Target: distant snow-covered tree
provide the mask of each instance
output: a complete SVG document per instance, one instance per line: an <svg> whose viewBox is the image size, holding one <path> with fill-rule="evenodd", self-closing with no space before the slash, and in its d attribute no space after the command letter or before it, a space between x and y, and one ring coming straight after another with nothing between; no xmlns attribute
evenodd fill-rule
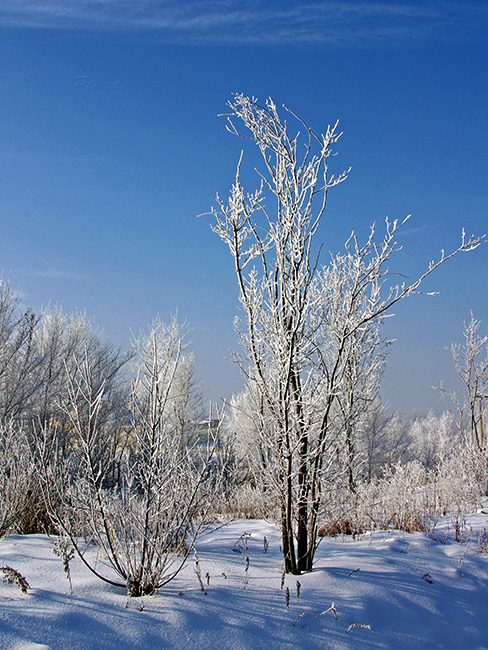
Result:
<svg viewBox="0 0 488 650"><path fill-rule="evenodd" d="M26 434L20 424L11 420L5 423L0 423L0 537L6 534L8 530L14 527L29 500L30 491L33 481L33 474Z"/></svg>
<svg viewBox="0 0 488 650"><path fill-rule="evenodd" d="M455 425L455 421L453 417L449 412L444 412L438 417L431 411L426 416L419 418L415 418L411 424L409 434L411 441L411 453L416 460L420 461L422 465L430 469L439 466L441 462L451 454L454 449L458 447L461 442L461 438Z"/></svg>
<svg viewBox="0 0 488 650"><path fill-rule="evenodd" d="M5 421L15 419L19 420L23 412L31 405L32 397L39 385L38 369L39 360L33 349L33 339L38 317L30 310L21 308L20 296L13 288L10 282L5 282L0 276L0 420Z"/></svg>
<svg viewBox="0 0 488 650"><path fill-rule="evenodd" d="M472 312L470 322L464 324L464 346L455 343L451 346L451 350L456 370L464 387L464 395L459 395L454 391L447 391L441 384L441 390L445 398L456 406L458 414L460 428L466 436L470 444L480 450L488 447L486 435L486 405L488 397L488 336L479 336L478 332L481 322L475 319Z"/></svg>

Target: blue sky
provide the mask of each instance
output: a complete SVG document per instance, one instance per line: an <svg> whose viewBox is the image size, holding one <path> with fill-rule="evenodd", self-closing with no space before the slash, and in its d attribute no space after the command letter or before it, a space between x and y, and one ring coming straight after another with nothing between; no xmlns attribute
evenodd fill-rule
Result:
<svg viewBox="0 0 488 650"><path fill-rule="evenodd" d="M210 398L228 397L241 386L238 371L227 359L237 344L232 325L238 301L231 257L210 226L210 216L195 217L211 209L217 192L226 197L234 178L236 162L243 147L250 170L257 159L251 146L227 133L221 114L234 91L288 105L319 132L338 119L343 133L333 163L335 173L351 166L349 179L330 193L327 215L318 235L326 251L338 252L353 229L364 238L371 223L413 215L400 240L403 246L391 269L414 279L443 248L448 251L459 244L462 227L479 235L488 231L488 126L488 5L484 2L248 1L226 0L207 2L84 0L45 1L5 0L0 5L0 269L21 290L25 303L37 310L45 304L62 304L64 311L85 310L108 339L127 347L131 330L137 334L158 312L165 321L178 309L179 320L188 320L199 373ZM384 333L397 339L391 351L382 394L392 407L409 411L439 408L439 395L429 387L442 381L454 385L452 361L444 346L462 338L463 325L472 310L488 333L488 246L451 261L427 281L425 291L439 290L437 297L415 296L399 306ZM250 172L248 190L256 189Z"/></svg>

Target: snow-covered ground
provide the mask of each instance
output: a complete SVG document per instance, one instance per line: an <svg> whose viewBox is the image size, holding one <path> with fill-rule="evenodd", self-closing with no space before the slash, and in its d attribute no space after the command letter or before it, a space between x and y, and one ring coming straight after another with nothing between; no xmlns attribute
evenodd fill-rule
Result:
<svg viewBox="0 0 488 650"><path fill-rule="evenodd" d="M371 648L488 650L488 555L479 551L479 537L487 524L487 515L482 512L468 516L462 542L455 542L453 522L448 517L437 523L434 540L420 533L376 532L355 542L348 538L322 541L313 573L299 576L300 590L297 598L297 576L286 576L283 587L279 534L277 527L266 521L238 521L209 532L198 544L199 563L206 594L201 590L192 558L181 574L157 595L128 601L124 593L95 579L77 558L71 562L73 595L60 560L53 552L53 541L44 535L13 536L0 540L0 566L11 565L27 579L31 589L24 595L16 585L0 584L0 648L12 650L92 650L243 649L331 649L366 650ZM248 533L248 567L244 544L235 545L244 533ZM269 545L265 552L264 537Z"/></svg>

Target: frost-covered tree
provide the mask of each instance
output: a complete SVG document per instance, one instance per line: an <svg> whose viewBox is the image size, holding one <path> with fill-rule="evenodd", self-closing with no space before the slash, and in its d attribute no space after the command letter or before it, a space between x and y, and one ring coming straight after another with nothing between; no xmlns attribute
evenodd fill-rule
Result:
<svg viewBox="0 0 488 650"><path fill-rule="evenodd" d="M459 432L455 426L455 421L451 413L447 412L442 413L440 416L436 416L433 412L429 412L426 416L414 419L411 424L409 432L409 436L411 440L411 453L414 458L422 463L424 467L431 469L439 466L443 460L449 457L453 450L458 447L461 442Z"/></svg>
<svg viewBox="0 0 488 650"><path fill-rule="evenodd" d="M10 282L5 282L0 276L0 419L5 422L14 419L18 419L31 403L33 395L39 387L38 369L39 360L33 349L33 339L37 321L35 314L29 309L22 309L19 295L13 288Z"/></svg>
<svg viewBox="0 0 488 650"><path fill-rule="evenodd" d="M245 465L248 477L252 484L260 487L263 492L268 491L274 463L274 451L267 434L272 424L269 418L267 406L255 382L248 380L245 388L241 393L233 395L227 410L226 428L233 440L239 465Z"/></svg>
<svg viewBox="0 0 488 650"><path fill-rule="evenodd" d="M56 436L52 435L51 424L43 427L38 440L37 454L45 495L58 526L67 534L80 557L97 576L108 583L126 588L133 597L153 593L173 578L181 569L192 548L201 519L199 515L207 502L204 488L209 479L209 465L214 447L196 438L182 440L181 413L175 418L175 404L180 402L182 388L188 385L188 368L185 363L181 330L175 319L168 327L157 320L146 334L133 341L135 374L130 407L132 421L126 431L127 444L114 446L105 429L107 425L104 416L105 382L99 382L99 377L88 356L81 360L68 378L67 396L63 407L71 425L72 453L65 459L57 453ZM77 536L82 532L94 539L117 576L115 580L99 565L89 563L84 556ZM115 464L121 468L116 486L111 482L111 467Z"/></svg>
<svg viewBox="0 0 488 650"><path fill-rule="evenodd" d="M390 451L391 442L389 434L389 425L393 416L388 412L379 399L376 399L370 406L361 419L361 425L358 444L359 454L362 462L361 469L361 480L365 481L369 483L373 477L379 475L385 463L386 454Z"/></svg>
<svg viewBox="0 0 488 650"><path fill-rule="evenodd" d="M296 574L312 569L324 489L337 457L339 399L347 399L346 392L353 365L366 359L375 360L381 339L375 335L384 316L395 303L416 291L424 277L457 252L475 248L481 240L463 237L460 247L450 255L443 254L416 282L385 288L389 261L396 248L395 236L402 224L386 222L386 233L378 243L374 225L365 244L361 244L353 234L343 254L335 256L328 265L321 266L318 257L320 249L315 240L325 210L328 191L346 178L347 172L335 177L328 170L332 148L339 138L336 126L319 136L285 107L288 120L297 120L302 133L290 134L290 126L270 99L262 106L244 95L237 95L230 104L229 131L240 135L234 120L239 120L250 133L245 136L256 143L262 156L261 185L253 194L246 194L240 182L240 160L229 200L225 202L218 197L213 229L228 246L234 260L244 318L236 326L246 356L240 361L243 374L256 384L269 421L266 433L276 459L274 469L281 512L282 545L286 572ZM265 190L271 194L271 200L265 200ZM359 348L360 358L353 360Z"/></svg>
<svg viewBox="0 0 488 650"><path fill-rule="evenodd" d="M33 475L26 435L20 425L12 420L6 423L0 423L0 537L16 524L28 501L33 479Z"/></svg>
<svg viewBox="0 0 488 650"><path fill-rule="evenodd" d="M24 484L23 498L17 502L23 506L10 509L18 514L13 524L19 531L27 533L43 531L50 525L39 489L36 475L27 461L28 454L35 447L37 427L52 424L50 430L55 433L58 452L66 456L70 453L72 429L66 414L61 406L66 396L66 377L72 374L81 357L88 357L93 376L98 375L98 384L104 383L105 395L103 416L107 422L111 422L111 443L116 446L115 433L120 429L116 423L120 413L120 396L123 391L121 370L128 356L117 348L103 341L82 314L65 315L60 308L45 308L37 317L30 309L22 308L20 297L11 284L0 279L0 418L3 449L9 449L8 456L17 469L12 469L10 461L5 466L4 476L10 486ZM22 462L16 461L18 449L22 450Z"/></svg>
<svg viewBox="0 0 488 650"><path fill-rule="evenodd" d="M21 309L21 300L9 282L4 282L0 277L0 417L3 421L22 420L25 427L29 428L33 420L47 421L56 416L59 431L60 404L66 373L70 373L79 358L86 354L91 358L91 364L101 377L113 387L121 378L120 371L129 357L117 347L103 341L83 314L66 314L58 307L43 309L37 317L30 309Z"/></svg>
<svg viewBox="0 0 488 650"><path fill-rule="evenodd" d="M350 249L350 242L346 242L346 252L333 257L328 266L323 268L319 276L321 288L319 299L325 325L320 349L322 354L329 354L329 358L323 368L334 367L340 358L339 382L335 391L335 403L337 436L340 464L346 473L348 489L354 493L359 472L363 461L359 452L361 433L368 413L374 409L380 386L381 377L383 373L388 342L382 339L379 326L382 319L374 319L365 327L351 328L346 337L344 328L364 313L367 294L360 298L362 288L359 283L363 280L361 266L361 253L356 257L352 250L359 252L358 243L354 241L354 249ZM329 391L333 386L326 386Z"/></svg>
<svg viewBox="0 0 488 650"><path fill-rule="evenodd" d="M70 425L65 412L60 406L66 399L67 377L74 377L82 361L91 368L94 392L104 385L103 423L111 422L116 425L122 414L127 398L127 378L123 370L131 356L120 348L104 341L94 329L90 322L83 313L65 314L60 307L42 309L34 335L33 342L34 351L39 360L39 386L34 396L31 410L29 414L30 419L38 420L43 424L55 420L57 435L61 441L63 448L69 447Z"/></svg>
<svg viewBox="0 0 488 650"><path fill-rule="evenodd" d="M166 428L172 432L173 442L184 453L189 446L195 443L198 434L196 423L203 418L202 395L196 375L195 359L184 342L187 327L179 325L175 317L168 326L158 318L153 321L149 332L134 340L132 345L134 353L133 368L136 376L133 408L142 415L144 413L151 395L150 383L156 371L154 364L159 358L159 373L174 373L171 377L160 376L159 385L168 385L168 393L160 396L162 402L157 406ZM167 361L175 352L177 344L181 348L175 368L171 368Z"/></svg>
<svg viewBox="0 0 488 650"><path fill-rule="evenodd" d="M469 443L479 450L486 449L487 445L486 436L486 401L488 397L488 336L479 336L478 332L481 322L475 319L472 312L470 322L464 324L464 345L454 343L451 347L452 355L457 373L461 380L464 388L464 395L459 395L454 391L448 391L441 387L444 396L457 407L460 428L464 433Z"/></svg>

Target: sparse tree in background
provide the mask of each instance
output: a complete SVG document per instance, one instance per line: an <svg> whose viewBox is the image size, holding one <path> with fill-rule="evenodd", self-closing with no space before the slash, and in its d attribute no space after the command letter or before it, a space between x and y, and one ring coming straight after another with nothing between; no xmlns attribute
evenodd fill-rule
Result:
<svg viewBox="0 0 488 650"><path fill-rule="evenodd" d="M16 523L24 510L29 499L29 495L33 480L27 437L19 424L11 420L7 424L0 423L0 537L6 534Z"/></svg>
<svg viewBox="0 0 488 650"><path fill-rule="evenodd" d="M120 371L130 357L117 347L103 341L83 314L64 315L60 308L45 308L38 317L29 309L21 310L19 297L10 284L0 279L0 419L5 422L11 419L23 422L25 428L29 429L33 420L40 420L43 424L53 417L57 418L58 434L61 434L60 420L61 412L59 408L66 375L85 353L92 358L92 366L109 385L111 392L121 377Z"/></svg>
<svg viewBox="0 0 488 650"><path fill-rule="evenodd" d="M262 492L268 492L270 487L269 483L274 465L274 451L267 434L272 423L269 418L267 407L256 383L248 379L245 389L240 393L233 396L229 403L227 429L233 433L239 446L237 452L241 463L246 465L250 480L253 486L259 486Z"/></svg>
<svg viewBox="0 0 488 650"><path fill-rule="evenodd" d="M30 417L46 424L55 418L57 435L63 447L69 444L69 425L66 414L60 406L66 398L67 377L74 376L82 361L90 367L94 384L93 389L95 393L104 385L104 425L110 421L116 422L127 401L126 378L122 371L132 356L120 348L103 341L83 314L78 313L65 315L60 308L42 310L34 336L34 348L39 360L40 385Z"/></svg>
<svg viewBox="0 0 488 650"><path fill-rule="evenodd" d="M282 542L286 572L296 574L312 569L325 481L332 471L337 449L339 398L347 402L347 373L352 379L356 354L374 360L382 340L375 334L386 313L396 302L417 291L423 279L442 263L460 251L472 250L480 244L480 238L463 238L459 249L429 265L428 270L411 285L395 285L384 292L389 260L397 248L394 237L402 224L386 222L386 231L382 241L375 242L375 226L364 246L353 235L344 254L334 257L328 266L319 267L319 248L313 242L325 210L328 190L344 180L348 173L335 177L329 175L328 164L333 145L339 140L337 125L319 137L301 120L285 108L290 119L297 118L303 134L290 135L288 123L281 117L275 104L269 99L264 107L244 95L237 95L230 104L229 131L240 134L232 119L240 120L250 132L249 138L258 145L264 163L260 188L252 194L245 193L240 181L240 160L231 196L226 204L217 196L218 207L212 211L215 219L214 230L229 247L234 260L244 318L237 326L240 341L246 352L246 358L240 361L242 372L257 386L270 424L266 432L275 456L275 469L281 513ZM264 187L273 195L272 203L265 203Z"/></svg>
<svg viewBox="0 0 488 650"><path fill-rule="evenodd" d="M373 477L379 475L381 469L385 462L385 454L389 451L391 444L390 437L388 434L388 424L393 416L389 414L379 399L376 399L372 404L361 421L361 428L358 446L360 456L363 462L361 470L361 478L369 484Z"/></svg>
<svg viewBox="0 0 488 650"><path fill-rule="evenodd" d="M451 350L456 370L464 386L464 395L459 395L454 391L447 391L441 385L441 390L445 398L455 404L458 412L460 430L464 433L469 443L478 450L483 450L487 448L486 437L486 401L488 397L488 336L479 337L478 332L481 323L475 319L472 312L470 322L464 324L464 336L465 342L463 346L455 343L451 346Z"/></svg>
<svg viewBox="0 0 488 650"><path fill-rule="evenodd" d="M368 414L374 407L380 388L380 383L384 368L388 342L382 339L379 328L382 319L374 319L366 326L350 327L365 314L365 295L361 295L365 288L359 284L365 280L361 266L367 256L361 261L361 253L357 256L349 249L349 241L346 245L346 252L332 258L328 267L324 268L319 275L321 290L318 298L321 306L323 320L325 325L322 342L318 344L322 353L330 355L322 369L334 368L338 363L340 382L337 390L328 385L327 389L335 392L335 403L332 410L337 412L337 437L340 464L346 475L348 489L354 494L356 487L357 477L363 460L359 454L359 445L363 423ZM355 251L359 253L358 242L354 241ZM345 335L349 323L350 331Z"/></svg>
<svg viewBox="0 0 488 650"><path fill-rule="evenodd" d="M419 418L415 418L411 424L409 434L411 441L411 446L410 455L421 463L425 468L432 469L439 466L444 460L448 458L454 448L458 447L461 442L460 434L455 425L456 424L452 414L446 411L437 417L431 410L426 416Z"/></svg>
<svg viewBox="0 0 488 650"><path fill-rule="evenodd" d="M0 278L0 421L7 422L13 419L19 420L22 414L31 404L33 396L40 384L37 372L39 364L39 360L33 349L33 339L37 321L35 314L29 309L21 309L20 298L10 283Z"/></svg>
<svg viewBox="0 0 488 650"><path fill-rule="evenodd" d="M37 360L36 373L38 384L31 400L23 406L21 415L24 428L29 438L29 448L34 449L39 430L48 431L56 439L50 442L56 447L56 456L61 462L71 456L76 439L69 414L64 407L69 399L69 378L76 377L80 367L90 367L92 382L92 399L103 385L104 395L103 408L98 415L98 424L105 438L103 444L98 445L107 462L106 481L111 476L111 484L115 484L121 468L116 464L117 456L110 450L123 447L124 439L123 417L127 410L127 381L122 372L129 356L119 348L103 341L94 330L83 314L64 315L60 308L42 310L33 334L32 353ZM17 524L18 531L25 533L42 532L53 528L46 509L38 480L34 475L31 485L29 498ZM79 418L87 417L86 411L87 395L83 397L77 407Z"/></svg>
<svg viewBox="0 0 488 650"><path fill-rule="evenodd" d="M380 450L379 458L381 459L381 464L386 467L390 467L399 463L408 461L412 457L411 453L412 441L410 435L411 423L410 418L400 412L395 412L388 418L385 429L385 435L384 442Z"/></svg>

